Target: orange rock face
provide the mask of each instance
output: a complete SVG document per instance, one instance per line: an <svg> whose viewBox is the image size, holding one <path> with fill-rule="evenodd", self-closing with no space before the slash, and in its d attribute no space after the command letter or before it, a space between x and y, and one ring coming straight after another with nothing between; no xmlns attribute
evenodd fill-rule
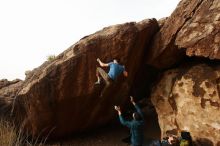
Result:
<svg viewBox="0 0 220 146"><path fill-rule="evenodd" d="M220 1L218 0L214 0L210 1L206 1L200 2L200 3L195 11L194 15L192 15L190 19L187 21L185 23L181 29L178 33L176 40L176 44L181 48L186 48L186 54L189 56L197 56L206 57L212 59L220 59Z"/></svg>
<svg viewBox="0 0 220 146"><path fill-rule="evenodd" d="M152 93L151 99L155 107L157 112L162 135L163 137L168 130L180 131L184 130L190 132L193 138L198 144L201 143L205 144L209 142L216 146L220 139L219 131L220 127L220 120L219 118L220 114L219 110L220 106L220 66L211 66L204 64L199 64L181 68L166 71Z"/></svg>
<svg viewBox="0 0 220 146"><path fill-rule="evenodd" d="M28 73L28 78L25 80L23 88L19 93L18 97L15 104L20 113L19 118L23 128L34 137L48 135L52 138L64 136L71 133L79 133L94 128L102 126L110 122L116 115L112 105L118 104L122 105L126 103L128 96L128 92L141 62L143 61L143 57L145 50L148 45L151 38L159 28L156 19L146 20L137 23L127 23L108 27L89 36L85 37L58 56L50 62L46 62L41 66L33 71ZM103 86L93 86L96 80L95 72L98 65L96 59L99 58L104 62L108 62L115 58L120 58L122 64L124 64L129 74L128 78L119 77L119 78L109 90L108 94L101 98L99 96Z"/></svg>
<svg viewBox="0 0 220 146"><path fill-rule="evenodd" d="M158 68L166 68L171 66L175 64L182 59L185 55L190 56L195 56L204 57L212 59L220 59L220 20L219 22L220 14L220 0L210 0L206 1L200 0L182 0L172 14L165 22L162 26L160 30L154 37L154 39L148 53L148 57L146 59L148 64L152 65Z"/></svg>

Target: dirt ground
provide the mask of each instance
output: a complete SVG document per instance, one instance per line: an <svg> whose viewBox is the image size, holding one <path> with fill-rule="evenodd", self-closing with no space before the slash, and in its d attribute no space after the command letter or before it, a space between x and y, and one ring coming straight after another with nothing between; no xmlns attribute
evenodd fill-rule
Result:
<svg viewBox="0 0 220 146"><path fill-rule="evenodd" d="M127 144L121 140L129 136L129 130L128 128L121 125L120 125L119 121L114 124L108 127L103 128L99 130L79 136L74 136L67 140L63 140L52 144L53 143L46 145L49 146L127 146L130 144ZM145 128L145 144L146 146L148 142L153 139L160 139L160 130L157 119L156 115L149 115L146 117Z"/></svg>

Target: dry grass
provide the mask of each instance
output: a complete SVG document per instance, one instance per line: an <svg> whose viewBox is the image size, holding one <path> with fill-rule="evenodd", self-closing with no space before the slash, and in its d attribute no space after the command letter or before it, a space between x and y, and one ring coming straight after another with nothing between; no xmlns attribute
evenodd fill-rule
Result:
<svg viewBox="0 0 220 146"><path fill-rule="evenodd" d="M121 144L120 139L117 141L118 138L114 138L116 137L110 134L105 134L105 136L102 135L104 131L100 131L100 133L93 134L89 136L75 138L71 140L72 139L70 139L66 141L51 143L45 143L46 140L42 140L41 142L37 143L36 140L27 140L27 136L22 136L21 131L16 130L16 129L15 125L11 124L10 123L3 120L0 120L0 146L125 146L125 144ZM110 137L110 140L109 140L104 136Z"/></svg>
<svg viewBox="0 0 220 146"><path fill-rule="evenodd" d="M1 119L0 122L0 146L44 146L44 144L42 143L36 143L38 142L33 140L29 140L28 141L27 136L26 137L21 134L23 132L16 130L16 129L15 125Z"/></svg>
<svg viewBox="0 0 220 146"><path fill-rule="evenodd" d="M20 146L21 144L19 138L20 140L19 136L20 138L19 134L18 136L14 126L10 125L9 123L2 120L0 120L0 145L3 146Z"/></svg>

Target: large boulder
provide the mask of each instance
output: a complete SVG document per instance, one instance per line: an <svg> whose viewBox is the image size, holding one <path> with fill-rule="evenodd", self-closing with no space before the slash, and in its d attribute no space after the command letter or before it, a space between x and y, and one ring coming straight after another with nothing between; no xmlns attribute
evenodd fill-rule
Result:
<svg viewBox="0 0 220 146"><path fill-rule="evenodd" d="M113 108L113 105L118 104L122 105L126 103L129 91L140 64L143 60L144 54L151 38L159 29L156 19L152 19L146 20L137 23L134 22L116 25L104 28L104 29L93 34L85 37L52 60L46 62L41 66L28 73L28 76L25 81L22 90L19 92L15 102L15 111L22 128L34 137L43 136L49 136L49 138L61 137L71 133L78 133L90 130L90 129L102 126L112 121L116 115ZM96 68L98 64L96 60L98 57L104 62L108 62L115 58L120 58L122 64L124 64L129 75L127 79L120 77L109 90L108 94L101 98L99 97L104 85L94 86L94 82L96 81Z"/></svg>
<svg viewBox="0 0 220 146"><path fill-rule="evenodd" d="M176 131L176 133L182 131L189 131L193 138L193 140L197 142L197 145L201 145L202 142L204 146L205 145L215 145L220 144L220 133L219 135L220 126L220 65L211 66L206 64L195 64L171 70L165 72L162 76L152 93L151 100L156 109L158 115L159 123L161 130L162 137L165 136L167 131Z"/></svg>
<svg viewBox="0 0 220 146"><path fill-rule="evenodd" d="M204 57L212 59L220 59L220 12L220 0L182 0L172 14L165 22L162 26L160 30L155 36L146 58L148 64L152 65L158 68L168 68L177 63L185 57L185 55L190 56L195 56Z"/></svg>

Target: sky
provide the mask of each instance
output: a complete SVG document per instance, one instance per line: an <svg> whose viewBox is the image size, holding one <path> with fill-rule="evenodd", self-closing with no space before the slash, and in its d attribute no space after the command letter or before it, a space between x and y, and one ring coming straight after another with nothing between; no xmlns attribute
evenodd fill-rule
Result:
<svg viewBox="0 0 220 146"><path fill-rule="evenodd" d="M0 3L0 79L5 79L12 80L17 78L21 79L25 79L25 71L34 69L39 66L45 61L47 60L47 56L52 55L58 55L75 43L81 38L102 29L104 27L117 24L134 21L138 22L139 21L150 18L154 18L158 19L169 16L176 7L180 0L1 0Z"/></svg>

